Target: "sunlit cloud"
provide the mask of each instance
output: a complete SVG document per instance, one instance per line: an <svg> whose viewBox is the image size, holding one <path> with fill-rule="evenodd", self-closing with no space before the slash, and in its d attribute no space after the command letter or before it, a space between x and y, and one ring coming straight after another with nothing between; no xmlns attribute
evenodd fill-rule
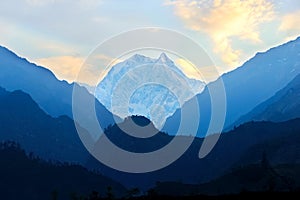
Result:
<svg viewBox="0 0 300 200"><path fill-rule="evenodd" d="M40 65L46 67L55 73L56 77L60 79L67 80L68 82L72 82L77 79L76 78L79 72L84 60L82 57L68 56L59 56L57 57L53 57L36 59L35 62Z"/></svg>
<svg viewBox="0 0 300 200"><path fill-rule="evenodd" d="M199 72L195 66L191 63L187 61L184 59L183 59L180 58L175 60L176 65L180 67L180 68L185 74L186 75L191 78L199 79Z"/></svg>
<svg viewBox="0 0 300 200"><path fill-rule="evenodd" d="M12 0L8 1L0 1L0 45L7 47L19 55L33 61L40 59L44 59L42 64L54 71L60 79L74 80L76 65L72 64L75 69L69 69L67 60L74 60L88 56L89 52L102 42L114 35L133 29L150 26L163 27L180 32L189 36L202 46L217 66L222 67L222 73L232 70L240 65L259 51L263 51L299 36L300 32L299 12L294 12L300 9L299 1L295 0L282 1L268 0L169 0L139 1L139 3L132 1L77 0ZM102 78L94 70L90 70L91 78L87 81L94 82ZM196 78L192 68L180 61L186 67L183 71L191 77ZM72 75L59 71L60 69L69 70ZM71 57L66 60L65 55ZM57 63L58 59L63 63ZM95 61L99 64L99 59ZM212 68L207 67L208 71Z"/></svg>
<svg viewBox="0 0 300 200"><path fill-rule="evenodd" d="M240 56L243 52L239 49L234 49L233 40L244 40L253 43L261 43L259 26L265 22L271 21L274 17L274 5L266 0L216 0L208 1L200 0L196 1L186 0L175 0L173 1L167 1L166 5L170 5L174 7L174 13L183 20L187 27L193 30L206 33L212 40L214 44L214 52L218 54L222 58L223 62L232 67L236 67L241 64Z"/></svg>
<svg viewBox="0 0 300 200"><path fill-rule="evenodd" d="M283 39L283 43L286 43L294 40L298 38L296 37L299 37L299 33L298 35L288 36Z"/></svg>
<svg viewBox="0 0 300 200"><path fill-rule="evenodd" d="M279 30L282 31L287 32L287 34L295 34L295 31L298 35L300 32L300 10L297 11L289 14L288 14L284 16L283 17L281 21L281 26L280 24Z"/></svg>
<svg viewBox="0 0 300 200"><path fill-rule="evenodd" d="M113 58L107 55L101 54L96 54L88 57L84 65L84 67L82 73L89 73L86 75L88 78L88 74L93 77L89 77L88 80L85 81L86 83L92 86L96 86L107 74L111 68L112 67L117 64L124 61L123 59L119 58Z"/></svg>
<svg viewBox="0 0 300 200"><path fill-rule="evenodd" d="M215 80L218 79L223 72L223 68L218 66L204 66L206 67L201 67L200 72L201 70L201 74L205 77L203 81L205 81L207 83Z"/></svg>
<svg viewBox="0 0 300 200"><path fill-rule="evenodd" d="M205 82L210 82L216 80L220 75L221 69L220 67L212 66L203 66L199 68L198 68L195 66L190 62L184 59L180 58L175 60L176 65L190 78L192 78L204 81Z"/></svg>
<svg viewBox="0 0 300 200"><path fill-rule="evenodd" d="M41 58L33 60L37 64L47 68L54 72L58 79L63 80L67 80L69 83L74 82L78 82L87 84L91 86L96 86L100 80L102 80L106 75L111 67L118 63L122 62L122 59L113 59L106 55L95 55L92 57L86 58L78 56L57 56L45 58ZM110 66L105 66L104 62L105 63L110 63Z"/></svg>
<svg viewBox="0 0 300 200"><path fill-rule="evenodd" d="M55 74L58 79L67 81L70 83L75 82L82 83L86 84L90 86L96 86L106 75L111 67L118 63L124 60L110 58L109 56L103 55L95 55L87 58L78 56L58 56L36 59L32 61L36 63L51 70ZM110 63L109 66L105 66L104 62L105 63Z"/></svg>

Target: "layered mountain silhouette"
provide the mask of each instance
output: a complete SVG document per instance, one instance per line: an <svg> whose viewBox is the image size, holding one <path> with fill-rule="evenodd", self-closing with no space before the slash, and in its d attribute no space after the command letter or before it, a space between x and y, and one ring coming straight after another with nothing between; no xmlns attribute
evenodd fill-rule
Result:
<svg viewBox="0 0 300 200"><path fill-rule="evenodd" d="M233 186L227 187L229 192L241 191L240 183L244 186L246 190L253 186L251 180L243 176L248 173L259 174L257 189L265 186L269 177L264 175L270 172L261 166L262 155L266 155L269 165L280 175L298 173L300 149L299 144L300 140L299 97L299 75L300 37L298 39L272 49L264 53L259 53L239 68L222 76L227 96L227 110L225 127L230 127L229 131L222 133L218 142L212 151L205 158L199 159L198 155L211 115L211 106L209 90L207 86L202 93L194 97L199 100L201 118L197 135L189 149L177 160L169 166L154 172L139 174L124 173L110 168L102 164L87 152L79 138L72 115L72 91L74 86L79 88L81 99L94 99L93 95L89 94L86 89L77 85L57 80L51 72L43 68L30 63L4 48L0 47L0 141L12 140L20 144L27 152L31 152L45 160L53 160L80 164L89 169L94 169L128 187L139 187L144 190L154 186L157 181L164 182L181 182L185 184L201 185L207 193L219 194L217 190L209 189L227 183ZM187 140L191 136L174 136L180 122L180 109L168 119L163 129L159 131L150 119L140 116L130 116L117 124L113 120L112 115L102 104L95 100L97 113L101 126L105 127L104 134L116 145L131 152L142 153L154 151L163 147L176 137L180 140ZM31 166L39 168L40 164L26 158L19 153L8 154L22 158L26 166ZM151 132L158 132L149 138L138 138L127 134L120 127L127 128L141 136L147 136ZM193 112L190 101L183 105L188 111ZM132 128L132 122L142 127L149 127L148 131L142 128ZM83 173L83 180L90 175L82 169L77 174ZM101 146L96 141L94 151L101 151ZM83 104L81 113L86 114L90 112ZM52 173L52 167L46 165L49 170L44 173ZM6 162L10 162L7 154L3 154ZM74 176L70 175L61 177L66 180ZM191 121L196 120L188 115L186 120ZM300 181L299 175L294 175L296 181ZM237 176L241 176L241 180L232 179ZM88 178L87 185L91 184L92 179ZM82 131L89 135L86 129L82 127ZM166 57L162 56L161 60L167 62ZM214 87L216 83L212 82L209 86ZM111 152L106 152L110 156L115 157ZM54 180L49 178L49 183Z"/></svg>
<svg viewBox="0 0 300 200"><path fill-rule="evenodd" d="M262 163L249 165L245 166L241 166L214 180L203 184L186 184L179 182L159 182L156 186L150 190L157 195L177 196L206 195L210 195L214 196L221 195L245 195L247 198L256 193L261 197L265 192L265 195L270 197L271 193L275 194L279 192L294 192L299 190L300 186L299 177L300 179L300 168L299 164L282 165L272 166L264 163L262 159ZM233 199L233 197L226 196L229 199Z"/></svg>
<svg viewBox="0 0 300 200"><path fill-rule="evenodd" d="M226 116L224 128L226 128L232 125L242 116L248 113L258 105L270 98L291 81L300 73L300 65L299 61L300 57L300 37L295 40L271 49L264 53L257 53L255 56L240 67L220 77L224 84L226 96ZM199 101L200 114L201 118L198 131L198 136L203 136L207 131L211 116L211 109L213 105L211 105L210 94L209 88L217 87L217 82L212 82L203 92L195 97ZM178 125L180 121L180 113L182 109L178 109L174 115L168 118L163 129L170 134L175 134L178 128ZM191 102L189 101L183 105L183 109L192 111ZM190 132L187 128L186 133ZM185 119L188 121L194 119Z"/></svg>
<svg viewBox="0 0 300 200"><path fill-rule="evenodd" d="M9 92L0 87L0 140L3 141L9 140L18 142L26 151L33 152L37 155L45 159L55 160L65 162L79 163L84 164L85 161L89 154L82 144L76 130L74 122L69 117L65 116L54 118L44 112L33 100L29 95L21 91Z"/></svg>
<svg viewBox="0 0 300 200"><path fill-rule="evenodd" d="M72 95L74 84L76 87L78 92L82 98L91 99L95 98L83 87L81 87L75 83L69 84L65 81L59 81L52 72L47 69L29 62L25 59L18 56L6 48L0 46L0 86L8 91L21 90L29 94L36 103L46 112L52 116L55 117L66 115L73 118L72 109ZM107 109L96 100L95 103L96 110L101 126L106 127L114 122L112 115ZM86 113L85 106L83 105L79 112Z"/></svg>
<svg viewBox="0 0 300 200"><path fill-rule="evenodd" d="M300 75L297 75L288 85L279 91L272 97L264 102L255 107L252 111L239 119L235 124L240 124L251 120L258 121L272 121L276 122L285 121L290 119L299 118L300 116Z"/></svg>
<svg viewBox="0 0 300 200"><path fill-rule="evenodd" d="M130 152L142 153L151 152L162 148L171 141L172 137L164 133L158 131L150 120L142 116L132 116L127 118L120 124L114 124L113 126L109 126L103 133L109 138L109 140L119 147ZM101 146L96 142L94 151L97 151L97 147L101 151ZM136 137L130 135L126 132L133 133L138 136ZM155 134L151 137L144 137L151 133ZM102 139L100 137L99 141Z"/></svg>
<svg viewBox="0 0 300 200"><path fill-rule="evenodd" d="M222 134L214 149L204 159L199 159L198 154L200 148L203 141L203 138L196 138L189 149L183 155L183 156L169 166L160 170L154 172L143 174L132 174L119 172L103 166L91 157L89 167L101 168L101 171L105 174L111 174L109 176L127 186L133 186L137 184L144 189L154 185L158 181L176 181L180 180L184 183L196 183L207 182L224 174L233 167L260 162L263 152L267 152L270 163L275 164L296 163L300 162L299 154L300 150L298 145L299 139L298 133L300 132L300 119L295 119L285 122L278 123L266 122L250 122L242 125L229 132ZM161 148L170 142L175 137L166 134L162 132L158 132L155 136L145 139L140 139L128 135L117 126L122 127L126 126L127 119L122 124L111 126L104 132L115 144L128 151L140 153L150 152ZM144 117L134 117L136 121L144 121ZM283 156L281 150L287 150L287 155ZM181 140L185 140L187 136L180 136ZM279 144L272 141L282 141L286 141ZM277 147L279 151L270 151ZM253 153L257 146L265 148L259 148ZM250 158L249 153L256 156ZM265 145L270 143L270 149L268 149L269 145Z"/></svg>

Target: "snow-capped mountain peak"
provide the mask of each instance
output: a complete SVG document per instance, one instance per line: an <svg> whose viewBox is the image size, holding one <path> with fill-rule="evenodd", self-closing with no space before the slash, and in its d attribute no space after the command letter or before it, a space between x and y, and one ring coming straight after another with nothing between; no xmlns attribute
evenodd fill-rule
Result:
<svg viewBox="0 0 300 200"><path fill-rule="evenodd" d="M151 120L157 128L161 127L164 123L167 117L172 115L180 105L179 101L186 101L202 91L204 87L204 83L198 80L188 78L174 63L164 52L156 59L150 58L139 54L135 54L126 60L115 65L110 69L108 73L98 85L96 88L95 93L96 98L109 110L115 114L123 118L132 115L139 115L144 116ZM182 87L173 87L174 84L180 85ZM124 102L128 102L125 107L124 109ZM160 83L150 83L155 81Z"/></svg>
<svg viewBox="0 0 300 200"><path fill-rule="evenodd" d="M164 53L161 53L161 54L157 60L157 62L162 63L172 63L173 65L173 61Z"/></svg>
<svg viewBox="0 0 300 200"><path fill-rule="evenodd" d="M147 63L154 62L154 59L150 58L140 54L136 54L132 56L127 60L129 61L133 61L139 63Z"/></svg>

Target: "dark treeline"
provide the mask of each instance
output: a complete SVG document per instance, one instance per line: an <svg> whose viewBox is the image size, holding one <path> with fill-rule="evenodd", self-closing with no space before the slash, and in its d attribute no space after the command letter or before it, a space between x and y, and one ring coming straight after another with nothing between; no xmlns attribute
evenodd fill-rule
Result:
<svg viewBox="0 0 300 200"><path fill-rule="evenodd" d="M126 189L120 184L95 172L91 172L80 166L66 163L45 161L37 157L32 153L27 154L16 142L6 141L0 144L0 199L11 200L19 200L28 199L32 200L51 199L70 199L83 198L94 191L98 191L102 194L113 194L114 197L120 197L126 195Z"/></svg>

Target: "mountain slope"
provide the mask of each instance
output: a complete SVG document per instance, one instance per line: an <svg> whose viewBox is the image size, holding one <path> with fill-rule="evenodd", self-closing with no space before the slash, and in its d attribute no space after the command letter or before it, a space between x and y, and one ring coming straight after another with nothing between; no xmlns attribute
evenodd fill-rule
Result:
<svg viewBox="0 0 300 200"><path fill-rule="evenodd" d="M125 195L126 189L120 184L110 179L99 174L93 173L80 166L56 163L57 164L46 162L33 156L28 157L25 152L17 144L10 142L0 143L0 163L1 161L0 170L0 189L1 199L17 200L22 199L40 200L41 199L56 199L54 195L57 195L57 199L69 199L81 196L82 195L86 196L95 191L99 192L101 196L105 196L107 191L107 187L112 187L115 196Z"/></svg>
<svg viewBox="0 0 300 200"><path fill-rule="evenodd" d="M246 133L245 128L251 130L251 125L258 126L264 124L266 125L258 129L257 135L254 131L253 133L254 137L269 131L269 138L265 140L262 140L256 144L253 143L254 138L248 138L248 140L252 140L250 143L254 144L241 151L236 148L235 149L241 152L240 156L234 164L232 165L230 170L226 170L225 174L207 183L201 184L185 184L181 182L167 182L157 184L154 190L157 194L176 196L196 194L214 195L231 194L238 194L244 191L254 192L263 191L267 191L271 192L278 191L288 191L295 190L300 188L300 140L299 129L295 128L292 124L298 123L300 119L278 124L274 124L274 130L270 132L271 127L265 123L251 123L247 124L248 128L241 126L243 127L236 128L236 134L240 134L241 137ZM242 140L238 140L236 146L245 144ZM219 156L227 156L227 153L225 149L224 154ZM231 153L235 157L236 151ZM272 138L272 134L277 135ZM227 144L229 149L233 149ZM277 133L282 132L281 135Z"/></svg>
<svg viewBox="0 0 300 200"><path fill-rule="evenodd" d="M9 140L18 142L27 152L33 152L37 155L45 159L57 160L59 161L85 164L84 163L89 154L82 144L75 128L74 122L69 117L65 116L54 118L47 114L42 110L39 107L32 99L29 95L21 91L8 92L1 88L0 89L0 140L5 141Z"/></svg>
<svg viewBox="0 0 300 200"><path fill-rule="evenodd" d="M223 176L207 183L203 184L185 184L178 182L167 182L159 183L151 190L158 195L179 196L202 195L231 195L235 194L240 196L224 196L224 199L240 199L249 198L251 195L260 197L265 194L267 198L273 195L278 197L278 192L290 192L299 189L300 185L300 164L290 165L280 165L273 167L267 167L262 164L253 164L234 169ZM285 197L289 194L292 196L293 193L282 193L282 197ZM258 193L256 195L252 192Z"/></svg>
<svg viewBox="0 0 300 200"><path fill-rule="evenodd" d="M261 160L262 155L265 154L269 162L274 166L280 164L287 163L291 164L296 163L300 163L300 136L299 132L296 131L292 132L286 132L286 134L279 137L271 138L266 141L257 144L252 146L243 153L239 160L235 165L237 166L250 164L257 163Z"/></svg>
<svg viewBox="0 0 300 200"><path fill-rule="evenodd" d="M46 112L52 116L55 117L66 115L72 118L72 93L74 84L69 84L64 81L59 81L54 75L54 74L47 69L28 62L26 59L18 57L16 54L5 48L0 46L0 86L9 91L21 90L29 94L38 105ZM114 122L112 115L106 108L97 101L96 100L97 115L98 113L100 123L104 127ZM84 87L78 87L80 95L87 98L94 98ZM84 106L82 106L82 112L84 112Z"/></svg>
<svg viewBox="0 0 300 200"><path fill-rule="evenodd" d="M181 195L201 194L212 195L233 194L237 194L241 192L268 191L268 192L283 191L299 190L300 186L300 139L299 130L292 128L289 131L284 129L276 123L273 134L274 133L282 131L282 133L273 138L271 137L254 145L252 145L243 152L236 163L223 175L213 180L203 184L185 184L178 182L168 182L158 184L154 189L157 194L172 195L176 194ZM280 124L288 127L292 122L297 123L300 119ZM274 131L277 127L279 130ZM253 125L258 123L252 123Z"/></svg>
<svg viewBox="0 0 300 200"><path fill-rule="evenodd" d="M247 153L250 148L268 141L272 141L278 138L292 134L297 134L300 132L299 119L279 123L261 122L244 124L227 133L222 134L220 140L210 154L203 159L198 159L198 153L203 140L199 138L195 138L194 142L185 154L170 166L154 172L142 174L132 174L120 172L107 167L100 163L88 153L81 143L76 131L73 121L67 117L52 118L51 116L45 114L30 97L30 96L20 91L10 92L0 89L0 140L3 141L11 140L16 141L24 147L27 152L31 152L45 159L58 160L64 162L66 161L83 165L90 169L97 169L103 174L131 187L140 187L143 189L153 186L156 181L174 181L181 180L188 183L196 183L208 181L221 175L234 165ZM118 126L114 125L107 128L105 132L111 141L123 149L134 152L150 152L161 148L170 142L174 137L161 132L147 139L141 139L130 136L122 132ZM299 151L292 151L295 153L285 157L285 153L277 153L282 158L278 164L293 160L298 162ZM141 125L151 123L148 119L141 117L136 118L132 117L135 122ZM293 146L284 141L280 149L287 149L284 145ZM127 120L121 123L126 126ZM253 158L242 161L245 163ZM184 140L187 139L182 136L180 138Z"/></svg>
<svg viewBox="0 0 300 200"><path fill-rule="evenodd" d="M183 156L167 167L154 172L142 174L131 174L116 171L104 166L90 156L88 167L100 169L100 171L125 185L132 187L136 187L137 185L143 189L151 187L158 181L176 181L180 180L184 183L200 183L209 181L222 175L234 166L249 150L256 145L263 144L274 140L279 141L287 135L297 135L300 131L300 119L296 119L285 122L277 123L266 122L248 123L244 124L229 132L222 134L218 142L212 151L204 159L199 159L198 155L200 147L203 141L201 138L196 138L189 149L185 152ZM142 153L151 152L163 147L171 141L174 136L167 135L162 132L157 133L156 135L146 139L141 139L126 135L116 124L108 128L105 132L111 141L122 149L133 152ZM278 152L274 157L274 161L279 161L275 164L289 163L291 160L296 163L300 162L300 149L294 148L288 148L291 143L281 143L280 149L293 149L295 152L286 157L284 152ZM298 145L298 140L294 140L293 147ZM248 160L243 160L243 163L238 164L249 163L252 158ZM126 120L119 126L126 126L127 120ZM180 136L180 139L185 140L187 136ZM260 153L259 158L262 158ZM146 134L142 132L139 134Z"/></svg>
<svg viewBox="0 0 300 200"><path fill-rule="evenodd" d="M300 75L298 75L285 87L278 92L272 97L256 107L249 113L239 119L235 124L236 125L240 124L244 122L253 120L256 121L273 121L275 122L284 121L300 117Z"/></svg>
<svg viewBox="0 0 300 200"><path fill-rule="evenodd" d="M225 128L231 125L242 116L251 111L254 107L273 96L278 91L286 85L296 76L300 73L300 38L277 47L271 49L264 53L259 53L240 67L233 71L223 75L221 77L224 83L226 95L226 113ZM201 120L199 126L198 135L201 136L206 133L211 115L211 107L210 94L207 86L202 93L196 96L199 102ZM180 110L177 110L174 115L167 119L165 126L163 130L172 134L176 133L180 119ZM189 101L183 105L188 110L192 110L194 109L189 107L191 106ZM209 86L211 88L217 87L216 82L212 82ZM194 119L186 119L188 121Z"/></svg>
<svg viewBox="0 0 300 200"><path fill-rule="evenodd" d="M133 115L142 115L150 119L157 127L161 127L167 117L173 114L180 105L180 99L184 102L186 101L196 94L202 92L204 86L203 82L193 79L188 78L174 63L174 62L167 57L165 53L162 53L158 59L154 59L141 55L137 54L124 61L113 66L108 73L96 88L95 95L104 106L114 113L124 118ZM128 102L130 104L124 108L124 102ZM178 84L181 88L176 87ZM134 88L136 86L139 88Z"/></svg>

